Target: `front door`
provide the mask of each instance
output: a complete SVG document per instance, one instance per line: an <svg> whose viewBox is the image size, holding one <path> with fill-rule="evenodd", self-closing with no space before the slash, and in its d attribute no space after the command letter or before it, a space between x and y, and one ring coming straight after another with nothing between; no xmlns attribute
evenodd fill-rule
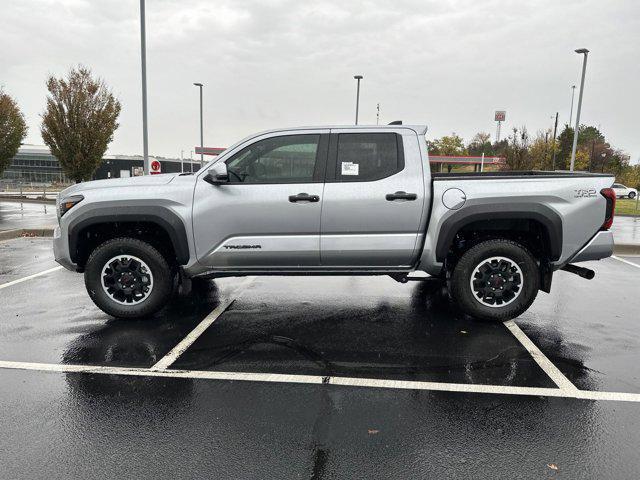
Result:
<svg viewBox="0 0 640 480"><path fill-rule="evenodd" d="M274 269L301 269L320 266L319 248L320 220L322 202L324 169L328 147L328 130L304 130L265 135L249 142L224 159L229 176L229 182L221 185L212 185L199 178L196 186L193 207L193 222L196 252L199 262L216 269L247 270L267 268Z"/></svg>
<svg viewBox="0 0 640 480"><path fill-rule="evenodd" d="M425 191L419 143L415 132L406 129L401 133L375 131L358 133L347 129L332 131L321 221L321 262L323 267L378 267L389 268L410 266L416 259L425 200Z"/></svg>

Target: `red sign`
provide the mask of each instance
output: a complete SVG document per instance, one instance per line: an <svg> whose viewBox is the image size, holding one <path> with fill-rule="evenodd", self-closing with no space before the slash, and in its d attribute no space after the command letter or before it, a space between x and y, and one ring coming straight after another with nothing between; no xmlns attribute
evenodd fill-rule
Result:
<svg viewBox="0 0 640 480"><path fill-rule="evenodd" d="M495 121L499 121L501 122L505 121L506 117L506 111L495 111Z"/></svg>
<svg viewBox="0 0 640 480"><path fill-rule="evenodd" d="M150 164L150 174L160 174L161 172L161 163L157 160L153 160Z"/></svg>

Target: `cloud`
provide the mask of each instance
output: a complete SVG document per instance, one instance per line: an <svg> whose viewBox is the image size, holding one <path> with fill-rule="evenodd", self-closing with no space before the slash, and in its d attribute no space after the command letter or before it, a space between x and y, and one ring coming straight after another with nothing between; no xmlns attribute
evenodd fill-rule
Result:
<svg viewBox="0 0 640 480"><path fill-rule="evenodd" d="M177 157L182 149L188 153L199 140L196 80L205 84L205 143L214 146L225 146L254 131L282 126L353 122L355 93L354 73L362 73L361 121L375 123L376 103L380 103L382 121L399 120L429 124L432 137L455 132L468 139L477 131L494 131L493 110L507 109L507 127L527 125L530 131L549 127L557 110L562 124L568 120L571 84L579 82L580 58L572 49L585 46L591 50L582 117L585 123L599 125L614 145L630 152L634 160L640 157L637 114L640 97L635 84L640 75L640 5L633 1L474 1L354 0L305 2L286 0L183 1L147 0L147 22L150 149L152 153ZM39 143L39 117L44 105L46 75L60 75L80 62L105 79L124 104L119 128L109 151L116 153L139 153L141 149L140 67L138 2L129 0L87 1L25 1L3 4L4 29L0 32L0 56L0 84L21 103L30 126L29 141Z"/></svg>

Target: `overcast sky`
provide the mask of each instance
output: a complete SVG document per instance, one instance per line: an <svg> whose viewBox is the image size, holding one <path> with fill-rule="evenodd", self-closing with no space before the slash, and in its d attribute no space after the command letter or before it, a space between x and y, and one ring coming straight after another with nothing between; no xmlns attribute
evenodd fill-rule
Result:
<svg viewBox="0 0 640 480"><path fill-rule="evenodd" d="M407 0L333 1L273 0L147 0L147 36L149 139L150 154L177 157L199 143L198 95L192 82L204 82L205 146L226 146L253 132L277 127L353 123L355 106L355 73L364 75L361 93L360 123L376 124L376 103L381 105L381 123L399 119L407 123L428 124L431 138L455 132L468 141L478 130L495 134L494 109L508 111L503 133L525 124L532 133L553 125L552 117L558 110L561 125L568 122L572 84L579 84L582 57L572 51L583 46L590 49L581 122L599 126L613 146L628 151L634 163L640 160L640 1L621 1ZM0 85L19 102L30 128L26 142L40 144L39 126L46 96L45 81L48 75L63 75L72 65L85 64L108 83L123 105L119 124L109 154L140 154L142 150L139 15L138 0L0 0Z"/></svg>

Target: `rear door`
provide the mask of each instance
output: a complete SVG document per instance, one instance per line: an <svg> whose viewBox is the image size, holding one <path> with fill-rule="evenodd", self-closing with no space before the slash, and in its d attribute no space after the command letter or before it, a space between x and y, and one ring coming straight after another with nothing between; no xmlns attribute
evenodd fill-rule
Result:
<svg viewBox="0 0 640 480"><path fill-rule="evenodd" d="M262 269L296 269L319 266L320 259L319 248L320 220L323 190L323 182L329 139L327 130L306 130L268 134L242 145L226 158L220 160L226 163L230 182L219 185L212 185L199 178L196 185L193 207L193 224L197 258L201 264L217 269L243 270Z"/></svg>
<svg viewBox="0 0 640 480"><path fill-rule="evenodd" d="M413 130L405 129L393 131L341 129L331 131L329 154L321 220L321 265L328 267L388 267L409 266L416 261L421 222L425 204L425 191L422 166L417 135Z"/></svg>

